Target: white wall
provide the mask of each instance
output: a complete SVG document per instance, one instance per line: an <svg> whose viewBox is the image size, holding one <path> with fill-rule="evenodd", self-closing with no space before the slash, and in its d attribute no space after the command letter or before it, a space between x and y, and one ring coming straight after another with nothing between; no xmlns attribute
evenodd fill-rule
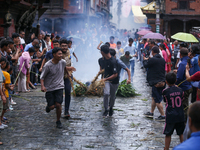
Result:
<svg viewBox="0 0 200 150"><path fill-rule="evenodd" d="M115 24L117 24L117 28L120 27L118 28L123 29L132 30L134 27L134 29L138 29L144 25L147 23L143 24L139 24L134 22L134 17L131 9L129 16L127 18L122 15L121 16L120 26L118 26L118 17L117 13L118 5L118 0L113 0L113 6L110 7L110 13L111 13L113 17L110 21L111 22ZM141 2L141 6L144 6L148 4L144 2ZM122 2L131 1L135 1L133 0L122 0ZM146 23L146 20L145 21Z"/></svg>

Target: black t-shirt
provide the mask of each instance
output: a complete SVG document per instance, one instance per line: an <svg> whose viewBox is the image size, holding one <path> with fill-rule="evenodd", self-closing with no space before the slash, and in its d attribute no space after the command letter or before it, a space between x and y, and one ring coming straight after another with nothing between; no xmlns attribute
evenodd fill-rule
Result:
<svg viewBox="0 0 200 150"><path fill-rule="evenodd" d="M105 67L105 65L104 58L99 58L98 62L100 67L102 68L100 69L104 69Z"/></svg>
<svg viewBox="0 0 200 150"><path fill-rule="evenodd" d="M182 104L183 97L184 93L181 88L174 86L170 86L172 87L169 87L163 90L163 94L162 92L164 98L164 102L166 102L166 123L173 123L184 122L184 112Z"/></svg>
<svg viewBox="0 0 200 150"><path fill-rule="evenodd" d="M112 76L112 75L117 73L117 60L113 57L109 58L111 59L105 59L104 57L105 72L104 78L108 78L108 77ZM119 78L117 77L112 80L110 80L112 84L118 84L119 82Z"/></svg>
<svg viewBox="0 0 200 150"><path fill-rule="evenodd" d="M7 53L6 58L12 67L12 59L11 61L12 57L8 54Z"/></svg>

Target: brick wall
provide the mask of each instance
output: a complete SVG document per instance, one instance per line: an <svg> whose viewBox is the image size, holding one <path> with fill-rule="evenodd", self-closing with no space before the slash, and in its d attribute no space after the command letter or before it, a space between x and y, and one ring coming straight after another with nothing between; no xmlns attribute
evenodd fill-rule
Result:
<svg viewBox="0 0 200 150"><path fill-rule="evenodd" d="M189 8L194 10L172 10L174 9L178 9L177 6L178 8L178 3L170 0L166 0L166 4L165 2L166 8L165 6L166 10L166 14L172 14L179 15L177 14L186 15L200 15L200 8L199 10L200 4L200 0L196 0L191 2L189 2L190 7L189 5Z"/></svg>

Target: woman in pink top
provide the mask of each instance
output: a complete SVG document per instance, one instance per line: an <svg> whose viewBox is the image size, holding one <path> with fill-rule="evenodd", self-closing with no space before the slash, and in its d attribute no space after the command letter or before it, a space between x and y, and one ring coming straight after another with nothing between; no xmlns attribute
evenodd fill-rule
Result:
<svg viewBox="0 0 200 150"><path fill-rule="evenodd" d="M19 58L20 60L19 70L22 71L18 73L20 73L18 81L18 91L21 92L27 92L26 83L26 76L27 72L30 67L31 56L33 56L34 52L35 54L35 49L33 48L29 48L28 52L23 52L21 57Z"/></svg>
<svg viewBox="0 0 200 150"><path fill-rule="evenodd" d="M159 47L160 50L162 51L163 57L165 60L165 70L167 73L167 68L168 56L166 52L166 49L164 44L160 44Z"/></svg>

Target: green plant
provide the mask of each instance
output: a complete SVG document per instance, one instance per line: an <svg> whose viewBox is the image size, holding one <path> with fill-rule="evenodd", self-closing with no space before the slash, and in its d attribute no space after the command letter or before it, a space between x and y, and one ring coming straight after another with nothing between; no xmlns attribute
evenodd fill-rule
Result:
<svg viewBox="0 0 200 150"><path fill-rule="evenodd" d="M81 96L85 94L87 90L87 88L82 87L84 86L78 85L75 85L75 90L74 88L76 96ZM87 86L83 85L85 86L85 87Z"/></svg>
<svg viewBox="0 0 200 150"><path fill-rule="evenodd" d="M133 88L131 84L127 84L127 80L123 80L119 85L117 92L117 96L126 97L132 97L140 95L136 93L134 88Z"/></svg>

